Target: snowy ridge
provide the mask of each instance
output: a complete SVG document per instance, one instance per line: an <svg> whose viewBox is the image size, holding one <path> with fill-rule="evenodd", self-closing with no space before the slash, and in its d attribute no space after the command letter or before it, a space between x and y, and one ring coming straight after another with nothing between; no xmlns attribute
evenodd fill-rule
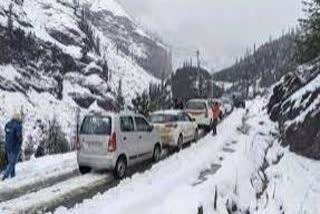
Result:
<svg viewBox="0 0 320 214"><path fill-rule="evenodd" d="M81 3L90 5L90 10L95 11L107 10L113 13L113 15L118 16L120 16L131 19L131 18L120 4L115 0L83 0Z"/></svg>
<svg viewBox="0 0 320 214"><path fill-rule="evenodd" d="M76 109L80 106L82 113L90 110L90 105L94 105L95 109L113 108L116 93L121 78L122 84L122 93L126 102L131 105L131 99L148 88L150 83L160 81L154 76L156 71L151 72L140 65L150 60L149 56L158 51L162 53L165 49L150 39L132 20L119 3L113 0L79 0L80 7L84 6L88 7L91 15L88 21L92 27L94 37L99 37L101 56L93 51L89 51L87 59L84 63L81 56L86 33L79 28L79 10L76 14L73 3L76 1L70 0L51 1L47 0L24 0L23 5L13 4L12 8L14 29L22 29L26 35L31 35L34 39L32 45L46 52L41 54L39 59L26 59L27 64L15 63L2 63L0 57L0 99L3 104L0 108L1 126L9 119L13 112L23 110L25 114L24 131L24 148L31 146L34 151L42 140L40 124L45 124L55 116L58 120L70 143L73 142L75 127ZM5 38L5 33L8 21L8 11L12 0L1 0L0 5L0 40ZM130 52L120 48L117 39L118 31L122 31L121 40L127 40ZM107 61L108 69L107 74L103 68L102 61ZM109 27L120 26L111 32L103 30ZM58 64L52 57L58 52ZM62 99L58 98L57 91L62 89L61 95ZM95 18L100 16L105 19L94 22ZM13 55L11 61L19 60Z"/></svg>

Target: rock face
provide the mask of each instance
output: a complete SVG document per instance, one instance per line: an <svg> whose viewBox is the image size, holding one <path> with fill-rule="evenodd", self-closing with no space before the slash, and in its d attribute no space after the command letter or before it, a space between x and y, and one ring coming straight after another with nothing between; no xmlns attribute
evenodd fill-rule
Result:
<svg viewBox="0 0 320 214"><path fill-rule="evenodd" d="M278 122L282 133L282 142L284 146L290 146L290 150L304 156L315 159L320 160L320 58L317 59L300 67L295 71L290 73L283 77L281 81L274 87L273 94L268 105L268 111L272 120Z"/></svg>

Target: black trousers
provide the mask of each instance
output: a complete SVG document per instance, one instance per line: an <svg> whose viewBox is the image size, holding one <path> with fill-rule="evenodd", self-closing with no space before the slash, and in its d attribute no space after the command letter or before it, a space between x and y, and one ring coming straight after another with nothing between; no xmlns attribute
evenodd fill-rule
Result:
<svg viewBox="0 0 320 214"><path fill-rule="evenodd" d="M217 129L218 119L214 119L213 122L212 126L212 130L214 137L217 133Z"/></svg>

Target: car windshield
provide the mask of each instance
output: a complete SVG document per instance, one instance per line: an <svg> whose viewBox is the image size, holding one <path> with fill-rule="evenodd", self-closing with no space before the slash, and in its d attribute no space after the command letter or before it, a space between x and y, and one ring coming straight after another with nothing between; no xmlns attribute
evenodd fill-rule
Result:
<svg viewBox="0 0 320 214"><path fill-rule="evenodd" d="M194 101L189 101L188 103L187 101L186 107L187 109L196 110L205 110L206 108L206 106L204 102Z"/></svg>
<svg viewBox="0 0 320 214"><path fill-rule="evenodd" d="M177 115L163 114L154 114L149 117L149 121L152 123L165 123L178 121L178 117Z"/></svg>
<svg viewBox="0 0 320 214"><path fill-rule="evenodd" d="M111 133L111 118L106 116L86 116L84 120L83 121L80 131L81 134L90 135L110 135Z"/></svg>

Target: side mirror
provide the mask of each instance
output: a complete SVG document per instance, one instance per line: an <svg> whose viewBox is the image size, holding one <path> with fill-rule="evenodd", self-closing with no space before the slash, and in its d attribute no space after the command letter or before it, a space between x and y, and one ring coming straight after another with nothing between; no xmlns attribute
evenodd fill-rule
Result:
<svg viewBox="0 0 320 214"><path fill-rule="evenodd" d="M193 122L196 122L196 119L195 118L191 118L192 123Z"/></svg>
<svg viewBox="0 0 320 214"><path fill-rule="evenodd" d="M149 130L147 131L152 132L154 129L154 125L150 125Z"/></svg>

